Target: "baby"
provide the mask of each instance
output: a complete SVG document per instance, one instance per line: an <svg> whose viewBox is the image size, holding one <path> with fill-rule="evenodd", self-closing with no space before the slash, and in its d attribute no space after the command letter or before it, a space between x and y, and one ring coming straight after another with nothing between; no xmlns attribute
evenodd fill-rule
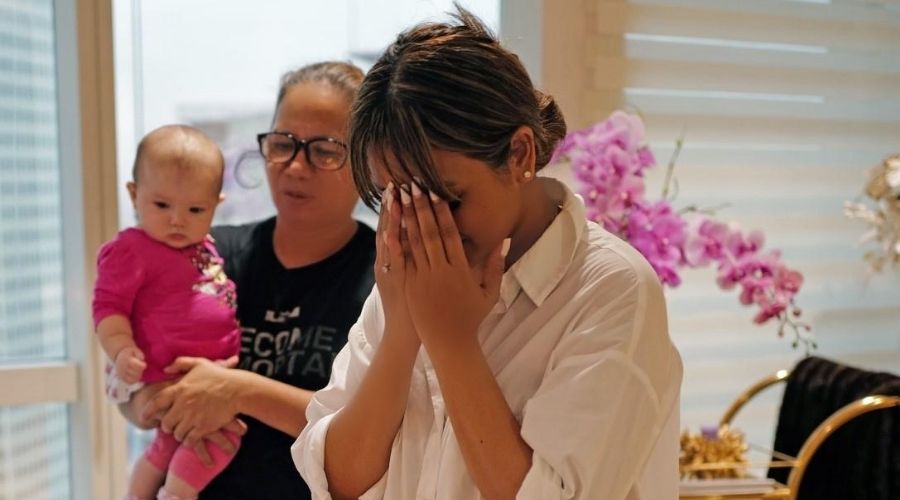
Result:
<svg viewBox="0 0 900 500"><path fill-rule="evenodd" d="M117 403L126 402L142 385L174 378L162 370L180 356L204 357L215 361L238 355L240 334L235 315L236 294L233 283L228 279L209 232L215 209L222 199L224 159L215 143L199 130L188 126L172 125L156 129L143 138L138 147L132 177L127 188L137 214L138 225L124 230L100 249L93 305L93 318L99 342L111 362L107 370L107 395ZM211 444L209 451L215 463L212 467L204 466L193 449L180 446L173 436L158 429L154 441L136 465L131 478L127 499L193 499L234 457ZM225 433L237 448L240 438L232 433Z"/></svg>

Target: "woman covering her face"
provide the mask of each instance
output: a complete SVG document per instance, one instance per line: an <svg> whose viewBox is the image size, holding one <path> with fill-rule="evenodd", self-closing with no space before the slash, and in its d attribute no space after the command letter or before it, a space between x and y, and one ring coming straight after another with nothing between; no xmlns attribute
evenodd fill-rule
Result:
<svg viewBox="0 0 900 500"><path fill-rule="evenodd" d="M456 499L676 499L681 360L668 335L665 303L657 276L637 251L585 218L583 204L563 183L535 176L567 129L554 100L534 89L518 57L504 49L476 17L461 9L451 24L423 24L399 35L366 76L352 110L350 140L354 180L370 207L381 201L375 269L377 285L335 363L328 386L314 395L307 412L308 424L293 447L294 460L316 498Z"/></svg>

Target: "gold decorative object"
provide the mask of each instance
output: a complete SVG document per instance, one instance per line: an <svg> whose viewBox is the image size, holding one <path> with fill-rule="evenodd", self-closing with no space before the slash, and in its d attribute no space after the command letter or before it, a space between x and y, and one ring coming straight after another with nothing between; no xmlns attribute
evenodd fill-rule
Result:
<svg viewBox="0 0 900 500"><path fill-rule="evenodd" d="M682 478L704 479L725 478L741 478L747 476L746 471L749 463L745 455L748 449L743 433L726 425L716 428L707 428L697 435L684 430L681 436L681 451L679 459L679 468Z"/></svg>
<svg viewBox="0 0 900 500"><path fill-rule="evenodd" d="M880 165L871 170L864 190L867 197L875 203L874 209L868 205L857 201L845 202L844 213L849 218L861 219L868 224L870 231L863 236L863 243L874 242L880 246L865 253L864 257L873 273L881 272L887 265L900 266L900 154L886 158Z"/></svg>

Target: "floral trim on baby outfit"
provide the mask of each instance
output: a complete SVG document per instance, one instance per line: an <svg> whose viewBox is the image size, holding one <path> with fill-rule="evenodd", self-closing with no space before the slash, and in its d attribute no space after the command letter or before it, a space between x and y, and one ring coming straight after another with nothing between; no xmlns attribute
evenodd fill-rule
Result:
<svg viewBox="0 0 900 500"><path fill-rule="evenodd" d="M218 297L224 305L232 309L237 309L235 285L227 277L224 270L224 260L212 251L214 241L212 237L207 235L204 241L194 246L191 250L190 257L192 262L203 277L193 286L193 290L205 294Z"/></svg>
<svg viewBox="0 0 900 500"><path fill-rule="evenodd" d="M110 401L116 404L124 403L130 401L130 396L146 385L142 382L137 382L133 384L128 384L119 378L111 361L107 359L105 365L105 386L106 394Z"/></svg>

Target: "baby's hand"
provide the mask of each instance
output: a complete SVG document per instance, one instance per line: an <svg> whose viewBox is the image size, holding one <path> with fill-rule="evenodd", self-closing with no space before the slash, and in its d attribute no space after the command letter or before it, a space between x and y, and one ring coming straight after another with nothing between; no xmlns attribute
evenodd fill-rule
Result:
<svg viewBox="0 0 900 500"><path fill-rule="evenodd" d="M133 384L139 381L146 367L144 355L142 351L136 346L130 346L122 349L117 353L114 361L116 372L122 381L128 384Z"/></svg>

